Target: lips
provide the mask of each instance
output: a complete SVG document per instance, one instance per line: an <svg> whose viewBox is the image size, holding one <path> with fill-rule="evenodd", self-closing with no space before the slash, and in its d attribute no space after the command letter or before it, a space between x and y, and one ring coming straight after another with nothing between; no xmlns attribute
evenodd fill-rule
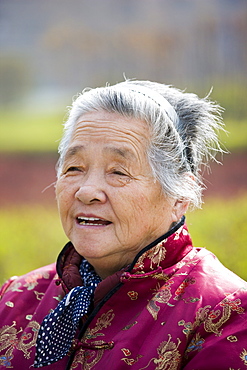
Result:
<svg viewBox="0 0 247 370"><path fill-rule="evenodd" d="M78 224L88 226L106 226L110 224L111 224L111 222L107 220L101 218L91 217L82 216L78 216L77 219Z"/></svg>

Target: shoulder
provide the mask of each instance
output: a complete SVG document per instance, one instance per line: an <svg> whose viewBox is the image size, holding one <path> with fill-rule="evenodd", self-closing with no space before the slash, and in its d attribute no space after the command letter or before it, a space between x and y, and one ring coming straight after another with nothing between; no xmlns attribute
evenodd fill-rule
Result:
<svg viewBox="0 0 247 370"><path fill-rule="evenodd" d="M190 309L182 310L183 316L179 322L187 338L190 342L185 351L184 359L186 366L183 368L190 369L223 369L237 368L242 369L245 353L243 349L246 342L246 324L247 302L247 283L233 272L228 269L210 252L204 249L196 249L197 252L193 258L195 265L190 271L189 277L194 281L193 285L194 291L186 292L183 297L185 302L191 302Z"/></svg>
<svg viewBox="0 0 247 370"><path fill-rule="evenodd" d="M7 280L2 286L0 290L0 300L8 292L19 292L25 290L29 291L33 289L38 285L43 285L41 286L49 285L56 275L56 267L55 263L36 269L21 276L14 276Z"/></svg>
<svg viewBox="0 0 247 370"><path fill-rule="evenodd" d="M245 281L221 263L217 257L211 252L203 248L197 248L197 258L199 258L198 269L201 275L207 278L207 284L213 284L217 283L217 286L220 286L224 288L237 289L241 287L247 287L247 282Z"/></svg>
<svg viewBox="0 0 247 370"><path fill-rule="evenodd" d="M11 325L15 322L16 327L26 327L31 317L38 322L48 313L50 309L52 309L56 306L61 294L62 294L61 286L56 284L57 275L56 274L55 264L50 265L39 268L19 277L14 277L8 280L3 286L0 293L0 321L1 325Z"/></svg>
<svg viewBox="0 0 247 370"><path fill-rule="evenodd" d="M202 248L197 248L196 250L197 252L194 257L194 261L196 261L194 268L190 272L190 276L193 276L197 287L201 297L205 301L209 301L216 304L227 296L232 295L242 296L246 302L247 296L247 282L242 279L237 275L222 264L214 254L209 251Z"/></svg>

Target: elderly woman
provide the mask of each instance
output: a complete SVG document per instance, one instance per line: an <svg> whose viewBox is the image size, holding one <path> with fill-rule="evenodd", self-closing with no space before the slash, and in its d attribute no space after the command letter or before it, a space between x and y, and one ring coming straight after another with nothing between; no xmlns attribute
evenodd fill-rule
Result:
<svg viewBox="0 0 247 370"><path fill-rule="evenodd" d="M246 316L247 298L247 284L227 269L207 250L193 247L184 218L188 206L200 206L202 185L199 174L201 166L220 149L215 132L221 127L220 110L216 104L162 84L139 81L126 81L116 85L84 91L75 101L70 112L59 149L60 155L56 188L57 201L63 227L69 241L59 255L56 266L53 264L7 282L2 288L0 346L0 368L28 369L33 366L52 370L79 369L131 369L135 370L168 369L204 370L247 369L247 320Z"/></svg>

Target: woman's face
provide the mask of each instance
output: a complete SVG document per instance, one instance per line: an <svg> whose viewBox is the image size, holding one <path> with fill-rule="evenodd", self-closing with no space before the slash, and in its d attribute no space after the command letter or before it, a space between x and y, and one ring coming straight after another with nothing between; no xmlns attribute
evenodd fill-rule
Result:
<svg viewBox="0 0 247 370"><path fill-rule="evenodd" d="M128 265L142 248L170 229L171 224L181 216L177 214L175 201L167 198L163 193L159 182L154 179L147 157L147 149L149 141L149 132L147 124L139 120L126 118L118 114L101 111L83 114L78 121L73 136L66 153L61 175L57 181L56 192L59 210L64 230L67 236L73 244L78 253L86 258L103 278Z"/></svg>

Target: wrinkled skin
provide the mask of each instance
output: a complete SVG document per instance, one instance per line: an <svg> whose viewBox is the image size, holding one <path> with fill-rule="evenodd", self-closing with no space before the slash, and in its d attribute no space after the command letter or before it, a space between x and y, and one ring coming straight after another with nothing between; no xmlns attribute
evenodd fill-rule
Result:
<svg viewBox="0 0 247 370"><path fill-rule="evenodd" d="M56 185L56 193L60 215L63 227L67 236L72 242L77 251L90 262L101 277L105 277L127 265L132 261L137 252L168 230L173 222L179 220L188 205L169 198L162 192L161 185L154 179L147 157L147 150L150 137L149 129L146 123L139 120L126 118L118 114L100 111L85 114L79 118L71 141L66 154L61 173Z"/></svg>

